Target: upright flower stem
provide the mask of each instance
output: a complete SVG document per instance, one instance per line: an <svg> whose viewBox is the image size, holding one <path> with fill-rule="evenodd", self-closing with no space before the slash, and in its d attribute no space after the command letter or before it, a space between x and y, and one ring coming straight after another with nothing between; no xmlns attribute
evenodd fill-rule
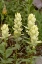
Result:
<svg viewBox="0 0 42 64"><path fill-rule="evenodd" d="M16 62L17 60L17 48L16 50ZM16 39L16 43L17 45L17 41Z"/></svg>
<svg viewBox="0 0 42 64"><path fill-rule="evenodd" d="M16 61L17 59L17 48L16 50Z"/></svg>
<svg viewBox="0 0 42 64"><path fill-rule="evenodd" d="M6 60L6 39L4 39L5 45L4 43L5 48L4 55L3 59ZM7 62L3 63L6 64L6 63Z"/></svg>

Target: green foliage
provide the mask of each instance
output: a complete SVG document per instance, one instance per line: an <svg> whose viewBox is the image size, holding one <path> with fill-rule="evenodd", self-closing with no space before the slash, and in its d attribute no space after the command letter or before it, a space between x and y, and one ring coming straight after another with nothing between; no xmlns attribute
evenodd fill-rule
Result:
<svg viewBox="0 0 42 64"><path fill-rule="evenodd" d="M6 46L4 45L6 45L4 41L3 43L0 44L0 52L1 56L0 59L0 63L2 64L6 63L6 64L10 63L11 64L13 60L13 58L9 57L12 53L13 52L13 48L11 47L7 49L6 50Z"/></svg>
<svg viewBox="0 0 42 64"><path fill-rule="evenodd" d="M3 7L3 4L1 0L0 3L0 15Z"/></svg>
<svg viewBox="0 0 42 64"><path fill-rule="evenodd" d="M29 13L34 13L36 16L37 21L36 24L38 25L39 31L40 32L39 39L42 40L42 13L38 13L40 12L38 10L37 12L32 4L32 1L34 0L13 0L7 1L9 0L5 1L7 0L0 0L0 26L2 26L4 24L8 24L9 28L9 31L12 35L8 38L7 39L7 40L1 39L0 37L0 64L14 64L12 63L17 64L22 64L20 63L25 62L25 64L34 64L35 56L36 52L36 48L34 47L33 46L33 45L29 43L30 39L30 38L29 34L28 36L25 29L26 27L24 26L27 26L27 21ZM13 29L14 23L15 13L17 13L17 12L21 14L22 16L22 28L23 28L21 36L19 38L15 39L13 33L14 32ZM7 12L7 14L3 14L2 12L4 7L4 3L5 4ZM11 39L9 40L8 41L9 38ZM12 44L11 41L9 41L12 40ZM1 34L1 29L0 32ZM5 11L5 10L4 9L4 11ZM7 29L7 28L6 27L6 29ZM7 34L7 33L6 32L6 34Z"/></svg>

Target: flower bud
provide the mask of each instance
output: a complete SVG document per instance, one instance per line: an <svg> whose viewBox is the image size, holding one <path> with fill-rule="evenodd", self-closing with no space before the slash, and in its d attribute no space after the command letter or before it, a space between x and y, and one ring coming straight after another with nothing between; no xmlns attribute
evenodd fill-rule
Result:
<svg viewBox="0 0 42 64"><path fill-rule="evenodd" d="M8 14L7 13L7 10L5 4L2 11L3 16L4 15Z"/></svg>

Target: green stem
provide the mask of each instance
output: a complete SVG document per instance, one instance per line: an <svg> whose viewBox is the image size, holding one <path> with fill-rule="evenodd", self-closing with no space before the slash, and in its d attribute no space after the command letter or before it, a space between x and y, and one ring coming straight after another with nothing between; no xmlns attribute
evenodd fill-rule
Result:
<svg viewBox="0 0 42 64"><path fill-rule="evenodd" d="M26 63L27 64L28 64L27 60Z"/></svg>
<svg viewBox="0 0 42 64"><path fill-rule="evenodd" d="M3 59L6 60L6 47L5 43L6 45L6 40L4 40L5 44L4 45L5 48L4 55ZM6 64L6 63L7 62L3 63Z"/></svg>
<svg viewBox="0 0 42 64"><path fill-rule="evenodd" d="M5 48L3 59L6 60L6 53L5 55L6 50ZM7 62L3 63L6 64L6 63Z"/></svg>
<svg viewBox="0 0 42 64"><path fill-rule="evenodd" d="M17 48L16 50L16 62L17 60Z"/></svg>
<svg viewBox="0 0 42 64"><path fill-rule="evenodd" d="M16 50L16 61L17 59L17 48Z"/></svg>

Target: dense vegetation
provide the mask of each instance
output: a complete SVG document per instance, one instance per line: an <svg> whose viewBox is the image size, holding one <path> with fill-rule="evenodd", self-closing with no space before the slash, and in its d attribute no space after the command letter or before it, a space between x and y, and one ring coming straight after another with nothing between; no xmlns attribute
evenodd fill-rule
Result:
<svg viewBox="0 0 42 64"><path fill-rule="evenodd" d="M33 0L0 0L0 64L35 64L35 58L37 57L36 53L37 54L36 50L36 46L40 43L42 46L42 11L37 9L36 11L36 7L32 4Z"/></svg>

